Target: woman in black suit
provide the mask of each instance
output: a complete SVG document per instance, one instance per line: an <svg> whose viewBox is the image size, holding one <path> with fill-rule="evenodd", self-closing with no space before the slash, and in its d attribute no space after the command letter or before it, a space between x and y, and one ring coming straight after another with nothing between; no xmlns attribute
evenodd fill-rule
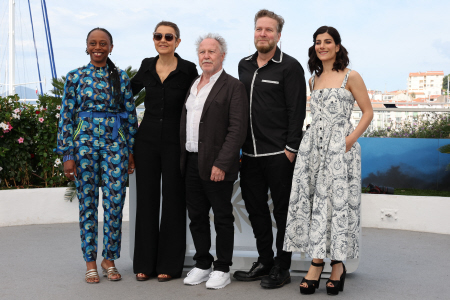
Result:
<svg viewBox="0 0 450 300"><path fill-rule="evenodd" d="M172 22L162 21L156 25L153 40L158 56L144 59L137 73L131 81L132 92L137 95L144 87L146 92L144 117L136 135L135 150L136 178L137 182L137 205L133 269L138 281L144 281L157 274L159 282L181 277L185 257L186 237L186 208L184 182L180 170L180 119L185 97L192 81L199 75L194 63L182 59L175 51L181 41L179 27ZM160 186L161 176L163 201L160 202ZM160 203L162 207L160 221Z"/></svg>

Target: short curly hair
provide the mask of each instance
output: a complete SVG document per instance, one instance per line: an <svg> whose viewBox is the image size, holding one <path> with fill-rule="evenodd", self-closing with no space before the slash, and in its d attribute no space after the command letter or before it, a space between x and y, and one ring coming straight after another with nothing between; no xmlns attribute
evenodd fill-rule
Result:
<svg viewBox="0 0 450 300"><path fill-rule="evenodd" d="M308 51L309 58L308 63L308 68L311 74L314 72L317 76L321 75L323 71L323 66L322 61L318 58L316 53L315 48L316 39L319 34L328 33L333 39L336 45L340 45L340 49L336 55L336 59L333 65L333 70L338 71L343 71L349 64L348 52L341 42L341 38L339 32L335 28L328 26L322 26L316 30L316 31L313 35L313 46L310 47Z"/></svg>
<svg viewBox="0 0 450 300"><path fill-rule="evenodd" d="M279 15L276 14L272 11L270 11L266 9L260 9L255 15L254 22L256 28L256 23L258 19L264 17L268 17L273 19L277 21L277 33L281 33L284 23L285 23L284 18Z"/></svg>
<svg viewBox="0 0 450 300"><path fill-rule="evenodd" d="M227 54L227 44L224 38L218 34L212 33L208 33L208 34L201 36L197 39L195 43L196 47L196 51L198 52L201 42L206 39L213 39L217 41L219 45L220 52L223 54L223 53Z"/></svg>

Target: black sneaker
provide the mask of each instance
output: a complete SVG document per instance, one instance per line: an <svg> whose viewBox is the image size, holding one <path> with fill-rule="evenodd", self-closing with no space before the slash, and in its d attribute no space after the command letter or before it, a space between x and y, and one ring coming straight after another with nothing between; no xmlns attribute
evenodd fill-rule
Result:
<svg viewBox="0 0 450 300"><path fill-rule="evenodd" d="M270 289L283 287L286 284L290 283L291 279L290 274L288 269L282 269L279 265L275 265L271 270L268 276L267 276L262 279L260 284L262 287Z"/></svg>
<svg viewBox="0 0 450 300"><path fill-rule="evenodd" d="M267 266L266 266L259 262L254 262L252 267L251 268L248 272L242 271L235 271L233 277L236 279L242 281L253 281L260 280L265 276L269 275L273 265Z"/></svg>

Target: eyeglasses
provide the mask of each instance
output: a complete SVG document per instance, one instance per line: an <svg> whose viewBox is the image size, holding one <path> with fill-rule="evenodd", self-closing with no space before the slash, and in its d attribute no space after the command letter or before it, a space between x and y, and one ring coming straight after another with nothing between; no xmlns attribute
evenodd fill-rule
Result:
<svg viewBox="0 0 450 300"><path fill-rule="evenodd" d="M164 36L166 41L170 41L169 42L173 40L175 36L176 39L177 38L176 35L170 33L166 33ZM162 40L163 34L155 32L154 31L153 36L154 40L158 41Z"/></svg>

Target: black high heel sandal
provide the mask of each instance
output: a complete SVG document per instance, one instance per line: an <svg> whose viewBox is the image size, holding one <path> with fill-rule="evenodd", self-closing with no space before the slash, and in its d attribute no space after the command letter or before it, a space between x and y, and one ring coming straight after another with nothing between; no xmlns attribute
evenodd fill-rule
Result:
<svg viewBox="0 0 450 300"><path fill-rule="evenodd" d="M346 268L343 262L341 261L332 261L330 265L332 266L339 263L342 263L343 267L343 272L340 277L340 280L331 280L329 279L326 284L326 288L328 296L329 295L338 295L339 293L339 291L343 291L344 290L344 286L346 274ZM330 281L333 285L333 287L328 286L328 284Z"/></svg>
<svg viewBox="0 0 450 300"><path fill-rule="evenodd" d="M301 284L305 282L308 286L309 287L304 287L300 286L300 293L303 294L314 294L316 289L318 289L325 263L324 262L320 263L315 263L312 261L311 260L311 265L317 267L322 267L322 270L319 276L319 279L317 280L309 280L305 279L305 276L302 280Z"/></svg>

